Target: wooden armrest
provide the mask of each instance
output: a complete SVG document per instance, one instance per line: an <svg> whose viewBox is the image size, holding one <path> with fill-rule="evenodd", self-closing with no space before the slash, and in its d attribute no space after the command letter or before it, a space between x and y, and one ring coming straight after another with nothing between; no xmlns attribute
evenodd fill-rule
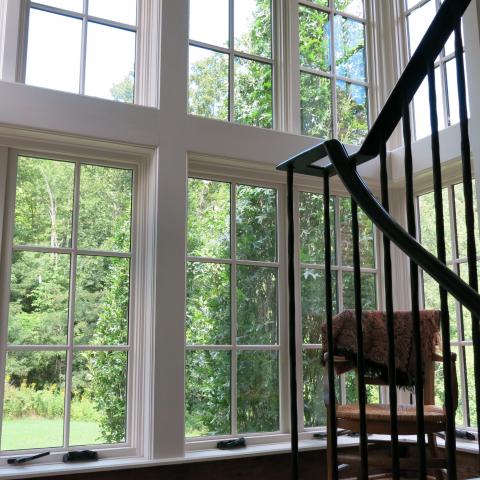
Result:
<svg viewBox="0 0 480 480"><path fill-rule="evenodd" d="M433 356L433 361L439 362L443 362L443 356L437 353L434 353ZM451 352L451 356L452 362L455 362L457 359L457 354L453 352Z"/></svg>
<svg viewBox="0 0 480 480"><path fill-rule="evenodd" d="M346 357L342 356L334 355L334 364L344 363L348 363L350 362ZM328 352L325 352L324 357L324 361L327 362L328 362Z"/></svg>

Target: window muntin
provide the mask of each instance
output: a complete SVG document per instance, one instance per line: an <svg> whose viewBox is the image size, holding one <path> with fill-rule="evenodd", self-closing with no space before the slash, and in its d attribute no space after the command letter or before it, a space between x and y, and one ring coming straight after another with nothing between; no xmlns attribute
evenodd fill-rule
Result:
<svg viewBox="0 0 480 480"><path fill-rule="evenodd" d="M102 2L94 0L87 2L72 0L68 2L55 0L28 1L25 58L24 79L27 84L70 92L84 94L124 102L133 103L135 66L136 35L136 0L127 0Z"/></svg>
<svg viewBox="0 0 480 480"><path fill-rule="evenodd" d="M360 144L368 131L368 86L366 52L366 23L363 0L355 0L344 2L330 0L314 1L301 0L298 5L299 21L300 104L301 133L324 138L337 138L344 143L353 144Z"/></svg>
<svg viewBox="0 0 480 480"><path fill-rule="evenodd" d="M305 428L325 426L327 422L325 406L323 400L323 380L324 370L321 357L321 326L325 319L324 293L325 289L325 274L323 232L323 194L305 191L298 192L300 267L300 286L302 334L303 382L303 415ZM333 314L354 308L353 275L350 198L336 196L332 196L330 202L330 214L332 246ZM377 281L378 277L375 242L375 233L372 222L359 210L360 243L363 309L377 310ZM344 403L354 403L358 397L354 371L339 377L337 389L338 400ZM367 385L367 394L369 402L378 402L380 398L379 389L371 385Z"/></svg>
<svg viewBox="0 0 480 480"><path fill-rule="evenodd" d="M277 192L275 188L238 183L189 178L187 251L186 388L186 437L248 433L273 432L280 430L280 401L279 356L280 351L278 297L279 285Z"/></svg>
<svg viewBox="0 0 480 480"><path fill-rule="evenodd" d="M271 0L214 0L207 2L200 0L190 0L189 67L189 93L188 110L190 114L249 125L270 128L274 127L273 96L273 89L272 4Z"/></svg>
<svg viewBox="0 0 480 480"><path fill-rule="evenodd" d="M3 397L1 446L2 451L42 448L66 448L77 445L122 444L127 443L127 374L130 350L128 335L132 249L130 243L132 223L133 169L92 165L77 161L64 161L18 156L16 160L15 197L15 214L12 220L11 268L7 269L3 280L8 301L2 314L4 321L8 319L5 369L2 373ZM84 239L95 238L94 242L80 241L82 231Z"/></svg>
<svg viewBox="0 0 480 480"><path fill-rule="evenodd" d="M448 294L448 302L450 321L450 331L452 352L457 353L457 374L459 381L459 407L456 413L456 424L463 427L476 427L478 420L475 402L473 358L473 346L471 332L471 313L459 305L452 296ZM468 264L466 256L466 235L463 184L451 184L443 188L443 195L446 251L447 255L447 265L464 280L468 282ZM437 254L434 197L433 191L418 196L417 201L418 219L421 243L432 253ZM427 274L422 272L422 290L423 304L425 308L440 308L438 284ZM436 402L441 405L444 401L443 368L439 363L435 382ZM479 243L477 219L476 203L474 201L476 242Z"/></svg>

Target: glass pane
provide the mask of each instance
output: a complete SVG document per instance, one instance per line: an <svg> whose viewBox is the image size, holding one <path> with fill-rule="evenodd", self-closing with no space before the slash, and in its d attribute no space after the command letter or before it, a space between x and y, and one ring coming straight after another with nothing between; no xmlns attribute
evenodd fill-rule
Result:
<svg viewBox="0 0 480 480"><path fill-rule="evenodd" d="M472 340L472 319L470 311L463 307L461 308L462 314L463 334L464 340ZM459 264L459 270L460 276L468 285L469 281L468 262ZM480 262L477 262L477 276L480 272Z"/></svg>
<svg viewBox="0 0 480 480"><path fill-rule="evenodd" d="M313 3L324 7L328 7L329 5L329 0L309 0Z"/></svg>
<svg viewBox="0 0 480 480"><path fill-rule="evenodd" d="M75 93L79 93L81 53L82 20L37 10L31 7L29 14L28 41L25 82L27 84Z"/></svg>
<svg viewBox="0 0 480 480"><path fill-rule="evenodd" d="M231 331L230 320L231 311L230 286L230 265L188 262L187 271L187 306L186 329L186 344L208 345L219 344L229 344Z"/></svg>
<svg viewBox="0 0 480 480"><path fill-rule="evenodd" d="M435 0L430 0L426 4L415 10L408 16L408 24L409 46L410 56L412 56L415 51L436 14Z"/></svg>
<svg viewBox="0 0 480 480"><path fill-rule="evenodd" d="M279 386L278 363L278 352L272 351L239 351L237 362L237 391L238 395L237 406L238 433L266 432L279 431Z"/></svg>
<svg viewBox="0 0 480 480"><path fill-rule="evenodd" d="M347 197L340 197L339 201L342 254L342 264L346 266L353 266L353 248L351 206L351 199ZM361 267L371 268L375 268L375 252L374 243L373 224L359 207L358 210L359 237L360 257L360 261Z"/></svg>
<svg viewBox="0 0 480 480"><path fill-rule="evenodd" d="M368 107L367 88L359 85L352 84L342 81L336 81L337 93L337 115L338 117L337 130L338 139L343 143L355 145L360 145L365 138L368 132Z"/></svg>
<svg viewBox="0 0 480 480"><path fill-rule="evenodd" d="M473 427L478 425L478 416L476 408L475 383L476 379L474 367L474 357L473 346L465 346L466 368L466 376L468 388L468 396L470 419L470 423L469 425Z"/></svg>
<svg viewBox="0 0 480 480"><path fill-rule="evenodd" d="M14 237L13 241L15 245L23 244L56 247L71 247L71 241L74 177L75 166L73 163L25 157L18 156L17 173Z"/></svg>
<svg viewBox="0 0 480 480"><path fill-rule="evenodd" d="M66 343L67 337L70 273L70 255L26 252L14 252L13 256L10 289L9 317L8 326L8 343L15 344L43 345L50 344L57 345Z"/></svg>
<svg viewBox="0 0 480 480"><path fill-rule="evenodd" d="M214 45L227 47L229 34L229 0L190 0L189 21L189 39L195 40Z"/></svg>
<svg viewBox="0 0 480 480"><path fill-rule="evenodd" d="M303 352L303 388L304 410L304 427L324 426L327 422L326 409L324 402L323 391L324 384L323 377L324 371L322 359L321 350L305 349Z"/></svg>
<svg viewBox="0 0 480 480"><path fill-rule="evenodd" d="M125 258L87 256L77 256L77 273L74 336L76 344L115 345L128 343L129 294L130 278L130 260Z"/></svg>
<svg viewBox="0 0 480 480"><path fill-rule="evenodd" d="M70 445L77 445L124 443L126 440L127 404L127 367L128 361L127 352L121 351L87 351L74 353L72 376L72 394L70 432Z"/></svg>
<svg viewBox="0 0 480 480"><path fill-rule="evenodd" d="M449 118L449 125L457 124L460 120L459 105L458 92L457 77L456 62L454 58L445 64L446 66L448 96ZM466 78L467 106L467 113L469 116L468 82L468 79ZM465 63L465 54L464 56L464 65Z"/></svg>
<svg viewBox="0 0 480 480"><path fill-rule="evenodd" d="M361 273L361 288L362 308L365 310L377 310L376 287L376 275L372 273ZM355 309L354 286L354 276L353 272L343 272L343 309Z"/></svg>
<svg viewBox="0 0 480 480"><path fill-rule="evenodd" d="M188 227L187 250L189 255L193 256L217 258L230 258L230 184L221 182L190 178L188 182Z"/></svg>
<svg viewBox="0 0 480 480"><path fill-rule="evenodd" d="M1 450L16 450L53 447L59 447L63 445L65 374L65 352L40 352L7 352L2 434L1 445Z"/></svg>
<svg viewBox="0 0 480 480"><path fill-rule="evenodd" d="M235 122L243 124L267 128L272 128L273 124L272 81L272 65L237 57L235 57L234 66L234 82L235 86L234 91L234 112Z"/></svg>
<svg viewBox="0 0 480 480"><path fill-rule="evenodd" d="M276 344L278 327L277 304L277 268L273 268L237 265L237 343L247 345Z"/></svg>
<svg viewBox="0 0 480 480"><path fill-rule="evenodd" d="M89 14L90 15L103 18L127 24L134 25L136 24L136 20L137 0L89 0L88 4Z"/></svg>
<svg viewBox="0 0 480 480"><path fill-rule="evenodd" d="M457 252L458 258L467 258L467 235L465 215L465 205L463 184L458 184L454 186L455 210L457 241ZM478 251L480 245L480 241L478 231L478 223L477 206L475 188L475 181L472 185L473 191L473 198L475 234L475 243Z"/></svg>
<svg viewBox="0 0 480 480"><path fill-rule="evenodd" d="M420 3L421 0L406 0L407 2L407 8L409 9L415 6L416 4Z"/></svg>
<svg viewBox="0 0 480 480"><path fill-rule="evenodd" d="M37 3L67 10L74 11L79 13L83 13L83 0L37 0L36 3Z"/></svg>
<svg viewBox="0 0 480 480"><path fill-rule="evenodd" d="M325 315L325 275L324 270L316 269L306 268L301 270L301 294L302 316L302 335L304 344L321 344L321 325L326 320ZM333 314L337 313L338 309L337 302L337 273L332 271L332 278Z"/></svg>
<svg viewBox="0 0 480 480"><path fill-rule="evenodd" d="M242 185L238 185L236 189L236 217L237 239L237 258L251 260L275 261L277 257L277 193L276 189L267 188Z"/></svg>
<svg viewBox="0 0 480 480"><path fill-rule="evenodd" d="M201 48L189 46L189 113L195 115L222 120L228 120L229 110L229 81L228 54L224 54Z"/></svg>
<svg viewBox="0 0 480 480"><path fill-rule="evenodd" d="M350 78L360 80L366 80L365 40L364 24L339 15L335 15L335 32L334 43L336 67L337 74Z"/></svg>
<svg viewBox="0 0 480 480"><path fill-rule="evenodd" d="M300 233L300 260L304 263L309 263L324 264L324 228L323 205L323 195L309 192L299 192L299 211ZM336 264L336 248L335 224L334 197L330 197L330 204L331 245L332 264Z"/></svg>
<svg viewBox="0 0 480 480"><path fill-rule="evenodd" d="M330 48L330 39L331 33L328 13L312 8L306 7L300 4L299 9L299 58L301 66L318 69L324 71L330 71L331 67Z"/></svg>
<svg viewBox="0 0 480 480"><path fill-rule="evenodd" d="M335 0L335 8L346 13L360 17L364 16L364 0Z"/></svg>
<svg viewBox="0 0 480 480"><path fill-rule="evenodd" d="M331 86L331 82L329 78L304 73L300 73L300 95L301 117L301 134L308 135L328 139L332 138Z"/></svg>
<svg viewBox="0 0 480 480"><path fill-rule="evenodd" d="M80 179L80 199L78 243L78 248L130 252L131 230L132 194L133 171L129 170L89 165L82 165Z"/></svg>
<svg viewBox="0 0 480 480"><path fill-rule="evenodd" d="M345 374L346 401L347 405L348 404L358 403L358 389L356 371L350 371ZM367 403L372 404L376 404L380 403L380 388L379 386L367 384L366 387Z"/></svg>
<svg viewBox="0 0 480 480"><path fill-rule="evenodd" d="M133 103L134 92L135 46L136 34L133 32L89 22L88 27L85 79L85 94L98 97L129 103Z"/></svg>
<svg viewBox="0 0 480 480"><path fill-rule="evenodd" d="M226 351L203 351L186 351L186 371L185 404L186 423L185 428L187 437L196 437L206 435L214 435L227 434L231 432L230 421L230 389L231 353Z"/></svg>
<svg viewBox="0 0 480 480"><path fill-rule="evenodd" d="M271 0L236 0L234 3L234 21L235 43L235 49L249 53L265 57L271 57L272 28L271 11Z"/></svg>

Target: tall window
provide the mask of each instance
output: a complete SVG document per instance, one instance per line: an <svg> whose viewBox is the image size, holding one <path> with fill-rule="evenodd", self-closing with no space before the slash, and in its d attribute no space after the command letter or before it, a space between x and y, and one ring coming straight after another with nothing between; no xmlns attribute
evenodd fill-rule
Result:
<svg viewBox="0 0 480 480"><path fill-rule="evenodd" d="M300 260L300 277L303 367L304 423L305 428L326 425L326 411L323 398L323 379L324 371L321 355L321 326L325 320L325 284L323 194L300 191L298 199L299 216ZM353 246L352 242L350 198L332 196L330 206L332 249L333 293L333 314L355 307L353 281ZM362 295L363 308L367 310L377 310L377 273L375 251L374 229L372 222L359 210ZM341 403L354 403L357 398L357 389L355 375L350 372L340 378L337 390ZM368 399L372 402L379 402L379 389L369 385L367 389Z"/></svg>
<svg viewBox="0 0 480 480"><path fill-rule="evenodd" d="M365 48L366 39L365 32L366 24L363 0L301 0L298 5L299 21L300 104L301 133L328 139L334 137L347 144L360 144L368 131L368 84Z"/></svg>
<svg viewBox="0 0 480 480"><path fill-rule="evenodd" d="M435 62L435 74L437 97L437 109L440 130L459 122L459 113L454 38L453 33ZM408 36L408 49L411 58L441 5L441 0L406 0L406 13ZM415 133L417 139L430 135L431 131L428 86L428 80L425 79L416 94L413 101Z"/></svg>
<svg viewBox="0 0 480 480"><path fill-rule="evenodd" d="M273 66L272 43L272 11L271 0L190 0L189 95L188 110L190 114L267 128L273 128Z"/></svg>
<svg viewBox="0 0 480 480"><path fill-rule="evenodd" d="M133 173L131 169L99 166L76 161L64 161L19 156L15 163L16 170L10 179L15 188L11 197L16 209L8 224L12 234L4 250L2 270L2 332L1 383L0 398L3 402L1 428L1 451L43 448L63 449L78 445L119 444L127 442L127 369L129 353L130 266L133 253L131 237L132 221Z"/></svg>
<svg viewBox="0 0 480 480"><path fill-rule="evenodd" d="M475 402L475 379L473 363L472 322L470 312L462 307L453 297L449 295L449 302L450 329L452 352L457 353L457 373L459 380L459 390L460 398L459 407L456 413L456 424L467 428L477 426L478 419ZM468 283L467 242L467 235L465 223L465 208L462 184L454 184L443 189L444 215L446 239L447 265L464 280ZM436 255L436 233L434 195L431 191L418 197L418 214L422 244L432 253ZM425 308L440 308L440 304L438 284L427 274L423 272L423 300ZM435 390L438 403L442 404L444 400L444 390L442 368L439 364L436 379ZM476 233L476 244L479 245L477 215L475 211Z"/></svg>
<svg viewBox="0 0 480 480"><path fill-rule="evenodd" d="M24 79L27 84L132 103L134 86L136 30L136 0L87 0L72 0L68 1L56 0L27 1L28 27L26 37L27 42L24 63Z"/></svg>
<svg viewBox="0 0 480 480"><path fill-rule="evenodd" d="M191 178L188 185L188 237L186 347L186 436L191 437L210 435L234 435L243 433L272 432L280 430L279 369L279 278L277 212L277 189L271 188Z"/></svg>

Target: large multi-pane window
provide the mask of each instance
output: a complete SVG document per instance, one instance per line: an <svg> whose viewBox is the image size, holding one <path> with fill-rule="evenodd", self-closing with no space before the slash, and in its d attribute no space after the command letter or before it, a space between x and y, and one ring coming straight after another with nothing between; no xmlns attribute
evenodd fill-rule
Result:
<svg viewBox="0 0 480 480"><path fill-rule="evenodd" d="M325 320L325 276L323 194L300 191L298 198L299 224L299 246L302 337L303 375L303 410L304 424L306 428L326 425L326 412L323 393L323 378L324 370L321 354L321 327ZM351 228L351 199L346 197L331 196L330 213L332 248L333 298L333 314L355 307L353 281L353 246ZM362 293L362 307L367 310L376 310L378 305L377 294L377 282L378 276L375 249L375 235L372 222L359 210ZM357 394L356 379L353 371L339 378L338 390L338 400L344 403L356 402ZM368 399L372 402L379 402L379 387L368 386Z"/></svg>
<svg viewBox="0 0 480 480"><path fill-rule="evenodd" d="M272 0L190 0L189 59L189 113L200 116L267 128L273 128L273 63L272 30Z"/></svg>
<svg viewBox="0 0 480 480"><path fill-rule="evenodd" d="M360 144L368 131L368 84L366 54L366 20L364 0L300 0L298 4L299 26L300 101L301 133L328 139L334 137L347 144Z"/></svg>
<svg viewBox="0 0 480 480"><path fill-rule="evenodd" d="M43 448L63 450L77 445L125 444L129 436L127 429L127 373L130 349L129 338L129 324L132 247L132 208L134 171L129 168L116 168L73 161L18 156L9 175L11 205L16 205L6 228L12 233L4 246L2 258L1 364L1 451Z"/></svg>
<svg viewBox="0 0 480 480"><path fill-rule="evenodd" d="M448 300L450 323L450 329L452 352L457 353L457 373L459 381L459 407L456 413L456 425L467 427L473 427L477 425L478 419L475 402L475 379L473 361L472 323L471 314L449 295ZM443 189L445 236L447 259L447 265L458 275L468 283L467 241L467 235L465 223L465 206L463 188L463 184L453 184ZM433 191L418 196L418 215L421 239L422 244L432 253L437 254L434 197ZM425 308L440 308L440 304L438 284L427 274L423 272L423 301ZM442 369L439 364L436 379L435 390L438 404L442 404L444 397L444 390ZM476 246L480 245L478 235L477 214L475 210L475 220Z"/></svg>
<svg viewBox="0 0 480 480"><path fill-rule="evenodd" d="M132 103L134 90L135 54L136 42L137 4L136 0L72 0L68 1L56 0L27 1L27 17L25 37L26 46L23 62L23 79L27 84Z"/></svg>
<svg viewBox="0 0 480 480"><path fill-rule="evenodd" d="M198 437L208 435L232 435L245 433L272 432L280 430L279 355L280 347L279 320L279 278L277 208L278 194L276 189L239 183L190 178L188 185L188 233L186 347L186 437Z"/></svg>

